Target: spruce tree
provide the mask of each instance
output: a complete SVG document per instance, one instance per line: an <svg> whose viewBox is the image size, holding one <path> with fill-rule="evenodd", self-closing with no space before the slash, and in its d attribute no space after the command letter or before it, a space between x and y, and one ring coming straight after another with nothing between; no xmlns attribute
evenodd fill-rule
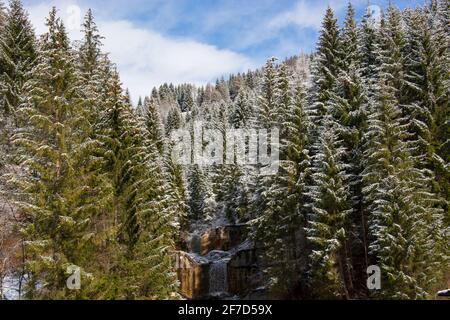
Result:
<svg viewBox="0 0 450 320"><path fill-rule="evenodd" d="M266 248L264 256L269 266L266 271L271 282L271 293L276 297L284 297L292 294L301 287L304 280L306 265L306 246L305 229L307 221L307 209L305 205L310 200L306 194L306 187L311 181L311 175L308 132L310 128L309 119L305 111L306 101L306 93L302 83L297 83L291 95L292 103L288 106L287 117L282 125L286 128L286 138L285 142L286 150L285 159L280 162L280 170L267 194L270 203L265 208L270 208L275 206L275 210L264 210L259 227L259 232Z"/></svg>
<svg viewBox="0 0 450 320"><path fill-rule="evenodd" d="M405 59L406 40L404 26L401 11L392 5L390 5L387 11L386 18L382 20L379 32L380 32L380 42L377 51L377 56L380 64L379 69L386 77L389 77L390 85L396 90L395 94L398 101L402 107L402 111L405 116L408 112L407 108L408 98L405 90L406 80L403 70L406 62Z"/></svg>
<svg viewBox="0 0 450 320"><path fill-rule="evenodd" d="M91 9L89 9L85 16L84 21L82 26L83 30L84 37L81 43L79 50L79 62L81 71L84 77L90 79L96 71L99 66L99 63L102 57L101 48L103 44L101 42L103 38L99 33L99 31L94 19L93 13Z"/></svg>
<svg viewBox="0 0 450 320"><path fill-rule="evenodd" d="M188 195L189 217L194 221L202 221L207 222L212 218L209 206L209 201L211 201L211 196L212 196L208 181L208 178L205 174L203 169L199 165L195 164L190 170L188 177Z"/></svg>
<svg viewBox="0 0 450 320"><path fill-rule="evenodd" d="M264 73L262 83L261 94L258 101L259 109L259 114L258 127L268 129L278 125L277 118L277 112L278 114L277 105L277 76L276 67L274 66L275 58L270 58L266 63L264 69Z"/></svg>
<svg viewBox="0 0 450 320"><path fill-rule="evenodd" d="M118 74L114 69L105 74L105 86L108 93L102 113L102 137L105 150L104 156L107 163L106 168L112 184L112 221L115 234L118 240L112 262L115 266L116 272L107 275L104 283L100 283L104 295L116 298L141 299L161 299L170 297L175 290L175 283L171 271L171 257L168 253L174 246L174 237L177 227L169 209L169 203L165 197L166 189L164 166L152 135L133 112L129 96L122 91Z"/></svg>
<svg viewBox="0 0 450 320"><path fill-rule="evenodd" d="M349 225L349 219L352 212L348 182L347 167L349 166L342 161L347 150L341 146L342 142L338 138L331 118L327 116L319 139L315 146L316 150L313 168L313 183L309 188L308 195L311 199L310 211L308 217L307 235L311 248L309 259L310 263L309 268L308 283L313 297L330 298L343 297L350 298L347 282L351 268L348 261L349 249L347 245Z"/></svg>
<svg viewBox="0 0 450 320"><path fill-rule="evenodd" d="M418 166L428 170L433 182L433 191L445 199L449 198L449 175L446 165L448 161L448 150L446 138L448 134L448 122L450 118L448 88L448 72L446 72L446 60L448 63L448 35L445 35L439 23L433 22L440 20L432 11L432 9L425 9L409 10L405 16L407 28L409 54L406 63L406 89L408 96L409 120L416 144L416 155L420 156ZM448 218L448 203L443 201L442 207L446 209Z"/></svg>
<svg viewBox="0 0 450 320"><path fill-rule="evenodd" d="M247 128L251 127L253 120L254 116L250 99L249 94L243 90L238 93L230 113L230 124L233 128L238 129L243 128Z"/></svg>
<svg viewBox="0 0 450 320"><path fill-rule="evenodd" d="M169 110L166 123L165 129L166 135L170 136L171 133L175 130L177 130L181 128L183 123L182 122L182 116L180 111L178 107L174 107Z"/></svg>
<svg viewBox="0 0 450 320"><path fill-rule="evenodd" d="M340 49L341 53L340 62L340 69L347 70L354 62L359 61L358 42L358 30L355 19L355 12L353 7L350 1L347 8L347 14L345 19L344 26L341 31L339 36L340 38Z"/></svg>
<svg viewBox="0 0 450 320"><path fill-rule="evenodd" d="M162 155L164 151L164 135L159 111L157 108L156 104L152 102L150 98L146 97L144 100L143 108L144 112L143 120L147 131L150 135L149 138L155 145L159 153Z"/></svg>
<svg viewBox="0 0 450 320"><path fill-rule="evenodd" d="M379 32L380 24L372 14L371 10L367 9L362 19L358 32L358 56L360 60L361 71L361 75L363 78L367 87L372 86L376 80L377 72L379 61L377 57L377 48L380 42Z"/></svg>
<svg viewBox="0 0 450 320"><path fill-rule="evenodd" d="M364 191L369 213L370 254L373 260L381 269L383 289L374 295L386 298L409 299L425 298L433 284L440 279L440 273L448 258L444 253L448 244L445 239L446 232L442 225L442 216L436 206L437 202L435 196L429 192L427 180L422 171L414 167L415 162L409 140L408 124L402 118L402 114L390 76L382 74L379 86L374 112L369 118L369 127L364 166Z"/></svg>
<svg viewBox="0 0 450 320"><path fill-rule="evenodd" d="M290 75L285 62L278 69L277 78L277 82L275 94L276 96L276 117L277 125L280 130L280 154L280 158L284 160L286 156L286 139L288 138L288 134L286 128L283 124L287 121L292 103L292 95L290 83Z"/></svg>
<svg viewBox="0 0 450 320"><path fill-rule="evenodd" d="M91 145L84 131L88 125L80 110L84 107L80 98L79 76L76 71L74 59L64 27L60 19L56 17L56 9L53 8L47 21L48 32L42 36L39 56L31 78L25 85L26 102L19 110L19 117L26 125L15 133L14 141L18 148L20 164L25 173L13 179L19 189L17 204L27 216L21 231L26 239L26 269L30 277L28 284L27 295L34 298L39 297L54 298L72 296L76 293L68 293L66 286L66 268L72 264L78 265L85 274L89 269L90 256L86 253L90 244L88 229L90 218L94 209L97 195L89 186L89 167L92 163L89 157Z"/></svg>
<svg viewBox="0 0 450 320"><path fill-rule="evenodd" d="M268 138L272 141L270 134L272 129L279 127L278 118L277 97L278 99L277 90L278 79L276 67L273 65L277 58L272 58L267 61L263 71L263 76L260 90L260 94L258 98L258 107L257 111L258 115L257 120L257 128L267 130ZM252 210L254 218L258 219L269 210L268 205L269 201L268 196L268 191L272 183L272 176L261 175L262 169L263 171L262 165L257 165L256 180L254 190L254 195L252 201Z"/></svg>
<svg viewBox="0 0 450 320"><path fill-rule="evenodd" d="M357 32L353 7L349 4L346 20L341 35L342 50L341 55L341 65L330 101L330 112L334 119L336 132L347 152L341 160L347 165L346 171L348 182L350 186L349 191L350 195L349 203L353 210L352 215L349 220L347 233L348 237L349 257L355 275L363 275L368 265L367 245L367 212L363 210L362 178L362 167L364 137L367 127L367 119L368 97L366 85L361 75L363 69L359 58ZM365 289L365 276L357 276L357 279L347 279L350 294L355 294L355 289Z"/></svg>
<svg viewBox="0 0 450 320"><path fill-rule="evenodd" d="M3 97L3 112L7 115L11 115L19 106L21 97L23 93L23 85L29 79L31 69L34 65L36 57L36 42L34 32L27 14L24 10L20 0L11 0L5 19L2 41L0 42L0 46L2 54L3 67L4 69L0 76L3 83L3 88L1 92Z"/></svg>
<svg viewBox="0 0 450 320"><path fill-rule="evenodd" d="M322 24L322 28L314 59L313 69L312 67L313 86L311 96L311 106L309 111L317 128L316 133L321 124L321 120L327 113L328 105L340 66L340 49L341 47L337 22L332 9L328 7Z"/></svg>
<svg viewBox="0 0 450 320"><path fill-rule="evenodd" d="M165 158L165 164L167 175L169 199L170 203L168 205L173 211L172 215L178 225L179 229L184 229L187 225L187 218L189 210L187 203L187 188L185 178L185 173L182 167L176 160L172 158L171 152L171 147L169 144L167 154Z"/></svg>

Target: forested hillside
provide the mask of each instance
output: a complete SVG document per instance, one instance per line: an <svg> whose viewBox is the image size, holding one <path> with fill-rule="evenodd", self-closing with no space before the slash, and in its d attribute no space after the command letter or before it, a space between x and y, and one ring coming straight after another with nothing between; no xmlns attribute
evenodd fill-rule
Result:
<svg viewBox="0 0 450 320"><path fill-rule="evenodd" d="M209 266L209 293L243 298L258 289L267 297L281 299L427 299L450 285L450 122L449 93L450 0L431 0L421 7L401 11L394 6L386 7L380 19L369 12L358 18L349 3L345 20L339 23L330 7L325 13L316 51L286 59L270 58L262 68L224 77L206 86L164 84L133 103L114 64L102 48L103 39L90 9L84 17L82 41L72 43L55 7L46 18L47 33L37 37L20 0L11 0L7 6L0 5L0 299L11 297L4 285L14 283L15 299L173 299L190 298L183 289L188 281L178 264L180 252L196 264ZM224 151L231 131L244 136L242 153L215 155L217 161L209 165L195 161L196 135L202 137L198 147L203 157L212 157L205 138L210 130L222 134ZM273 163L242 161L250 155L252 133L266 130L273 139L277 128L279 141L267 149L269 153L277 149L276 172L266 174ZM238 241L225 249L213 246L206 251L191 246L220 228L243 228ZM242 250L255 255L250 271L232 276L233 260ZM368 266L380 267L381 290L369 290L366 283ZM179 133L193 145L188 163L178 160ZM80 268L82 281L79 290L69 290L66 282L72 265ZM225 279L213 279L225 271Z"/></svg>

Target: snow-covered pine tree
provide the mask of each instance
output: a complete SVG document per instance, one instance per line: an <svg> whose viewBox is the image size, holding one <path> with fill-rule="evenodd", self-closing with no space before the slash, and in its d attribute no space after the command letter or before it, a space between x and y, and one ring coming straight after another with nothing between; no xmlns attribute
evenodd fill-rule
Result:
<svg viewBox="0 0 450 320"><path fill-rule="evenodd" d="M359 274L363 275L364 271L367 267L367 213L364 209L363 203L362 184L364 137L367 130L367 118L368 98L366 88L357 62L353 62L348 68L348 71L342 70L338 77L338 80L330 102L330 109L335 122L335 130L346 151L342 158L343 163L348 164L345 170L349 187L350 198L348 199L349 203L353 209L352 214L349 218L349 223L347 233L349 244L354 261L355 274ZM358 280L357 287L351 289L365 289L364 276L357 279L349 279L349 283ZM354 286L349 284L349 288Z"/></svg>
<svg viewBox="0 0 450 320"><path fill-rule="evenodd" d="M230 120L229 120L231 127L237 129L246 128L250 128L254 119L253 107L250 100L249 93L245 90L241 90L237 95L235 101L232 106L230 114Z"/></svg>
<svg viewBox="0 0 450 320"><path fill-rule="evenodd" d="M225 200L225 211L228 217L242 221L248 218L248 209L250 198L249 189L253 176L253 172L250 167L237 163L237 156L243 156L235 154L232 164L227 164L226 168L227 170ZM249 129L253 128L255 121L255 114L253 109L251 93L243 88L241 88L232 105L229 118L229 122L231 129L241 130L245 134L249 134ZM243 135L234 135L235 142L242 142ZM235 153L240 151L234 149Z"/></svg>
<svg viewBox="0 0 450 320"><path fill-rule="evenodd" d="M450 120L449 97L449 73L447 72L449 55L448 50L449 37L444 31L437 12L433 12L433 6L412 10L408 10L405 14L405 20L407 27L408 53L405 70L406 74L406 91L408 95L409 121L417 144L416 155L420 157L418 166L423 169L428 169L433 182L433 192L442 195L443 199L449 199L450 186L448 182L450 178L448 167L449 160L448 155L449 149L447 139L449 132L448 124ZM447 215L450 215L448 204L444 201L443 206L446 210Z"/></svg>
<svg viewBox="0 0 450 320"><path fill-rule="evenodd" d="M111 63L101 51L103 38L100 34L97 26L94 20L93 12L90 8L85 16L82 26L83 37L78 48L78 57L77 61L79 70L82 77L84 97L89 108L87 116L92 125L92 134L94 135L99 133L99 118L104 100L100 99L99 98L104 90L101 84L104 70Z"/></svg>
<svg viewBox="0 0 450 320"><path fill-rule="evenodd" d="M350 1L348 4L346 17L344 23L344 25L339 35L340 41L340 49L339 47L341 53L340 58L340 69L347 71L354 62L359 61L358 42L358 30L357 25L355 19L355 11Z"/></svg>
<svg viewBox="0 0 450 320"><path fill-rule="evenodd" d="M101 50L103 37L99 33L99 31L94 19L93 13L91 9L88 9L84 19L83 26L82 24L84 37L81 43L79 50L79 59L80 69L82 74L84 78L90 79L96 71L99 66L99 61L101 60L102 56Z"/></svg>
<svg viewBox="0 0 450 320"><path fill-rule="evenodd" d="M376 80L379 61L377 57L377 48L380 42L379 31L381 21L377 21L377 18L373 16L372 12L369 7L365 13L359 26L358 35L358 56L360 60L361 71L361 75L365 81L365 85L370 89ZM373 90L368 90L369 94Z"/></svg>
<svg viewBox="0 0 450 320"><path fill-rule="evenodd" d="M289 104L285 120L282 125L286 128L286 138L285 142L286 150L285 158L280 164L280 171L275 179L268 193L268 198L273 198L272 203L278 202L278 209L274 211L265 211L260 226L266 248L265 257L270 266L266 271L271 282L271 293L276 297L284 297L302 289L307 257L305 230L307 220L305 204L309 202L306 194L306 186L310 184L311 175L308 131L310 127L308 116L305 111L306 101L306 91L303 84L300 80L294 87L290 94L292 103Z"/></svg>
<svg viewBox="0 0 450 320"><path fill-rule="evenodd" d="M289 116L290 109L292 104L292 95L290 83L291 79L290 80L291 76L286 63L282 63L278 68L276 89L275 93L276 97L276 116L277 126L280 130L280 159L284 160L286 156L286 141L288 138L286 127L282 124L286 123Z"/></svg>
<svg viewBox="0 0 450 320"><path fill-rule="evenodd" d="M247 198L245 187L242 180L244 172L240 165L239 166L236 162L232 164L226 164L223 170L223 176L220 183L220 192L222 199L223 203L223 207L224 213L228 220L232 222L236 222L237 221L245 216L245 208L242 208L242 203L246 203Z"/></svg>
<svg viewBox="0 0 450 320"><path fill-rule="evenodd" d="M134 113L128 95L123 93L117 72L110 66L105 69L103 88L107 91L101 117L102 140L104 149L104 156L107 163L105 169L109 176L112 187L112 206L110 222L112 226L113 235L118 242L113 244L114 251L110 252L115 271L109 270L97 285L101 288L101 297L139 299L167 299L175 291L169 251L173 248L174 231L177 227L168 208L169 203L166 197L166 185L162 160L150 133Z"/></svg>
<svg viewBox="0 0 450 320"><path fill-rule="evenodd" d="M182 116L179 108L177 107L172 107L169 111L167 117L165 128L166 135L169 136L175 130L176 130L180 129L183 125Z"/></svg>
<svg viewBox="0 0 450 320"><path fill-rule="evenodd" d="M384 76L389 78L391 85L395 90L396 97L401 106L403 114L405 116L408 112L407 108L408 98L405 89L406 81L404 71L406 51L406 40L403 20L401 11L392 5L390 5L387 11L386 17L382 19L379 32L380 32L380 43L378 44L377 53L378 60L380 64L378 71L384 73Z"/></svg>
<svg viewBox="0 0 450 320"><path fill-rule="evenodd" d="M319 139L315 145L316 150L313 167L313 184L308 187L308 195L311 199L310 210L308 217L307 237L311 249L309 259L308 286L313 297L330 298L344 297L349 298L348 280L350 277L351 267L348 260L349 254L349 249L347 245L349 225L349 218L352 213L348 180L347 169L348 165L343 162L343 157L347 151L342 145L342 141L338 139L332 118L328 115L324 120L324 125Z"/></svg>
<svg viewBox="0 0 450 320"><path fill-rule="evenodd" d="M167 178L169 199L169 206L173 211L172 215L174 218L180 229L184 229L187 225L187 218L189 210L187 203L187 188L185 178L185 173L181 165L172 157L170 143L167 148L167 152L165 156L165 165Z"/></svg>
<svg viewBox="0 0 450 320"><path fill-rule="evenodd" d="M149 139L154 143L158 151L162 155L164 152L164 138L163 127L159 111L156 104L149 98L147 96L144 100L143 109L144 112L143 117L144 124L149 135Z"/></svg>
<svg viewBox="0 0 450 320"><path fill-rule="evenodd" d="M353 209L352 214L348 219L349 223L347 232L350 262L355 270L354 274L361 275L356 279L347 279L349 294L355 294L355 290L366 290L364 273L367 267L367 214L363 209L362 178L363 139L367 126L367 118L368 96L364 81L361 75L362 71L360 60L358 55L357 30L353 7L349 4L344 27L340 34L342 46L341 55L341 65L331 97L329 105L335 124L335 130L346 151L341 160L348 165L345 170L350 193L349 204Z"/></svg>
<svg viewBox="0 0 450 320"><path fill-rule="evenodd" d="M142 97L139 97L135 112L137 116L143 116L144 114L144 106L143 102ZM149 99L151 98L145 97Z"/></svg>
<svg viewBox="0 0 450 320"><path fill-rule="evenodd" d="M139 169L139 164L131 160L140 146L141 138L138 132L139 127L134 116L130 105L127 98L122 90L120 81L117 72L110 65L106 70L104 86L107 92L101 117L101 138L105 149L104 154L107 163L105 170L109 173L114 191L114 205L112 213L116 231L119 235L120 242L126 244L131 251L136 242L138 236L137 209L134 203L139 196L131 186L135 184L139 177L132 172L134 168Z"/></svg>
<svg viewBox="0 0 450 320"><path fill-rule="evenodd" d="M408 125L402 117L402 113L397 99L392 76L381 73L374 113L370 115L363 175L365 201L369 212L370 255L373 262L381 268L383 290L373 294L384 298L411 299L425 298L435 282L440 280L442 267L448 263L445 246L449 246L445 237L446 231L442 224L442 215L436 206L437 202L435 196L429 192L427 180L422 171L414 167L415 159L411 153L411 147L409 143Z"/></svg>
<svg viewBox="0 0 450 320"><path fill-rule="evenodd" d="M2 40L0 44L4 69L0 77L3 83L3 88L2 92L3 100L3 111L7 114L12 114L19 106L24 83L29 79L31 69L34 65L36 57L36 43L34 31L20 0L12 0L8 9L5 20Z"/></svg>
<svg viewBox="0 0 450 320"><path fill-rule="evenodd" d="M279 127L278 119L277 115L278 111L277 104L277 88L278 80L276 67L274 64L277 59L273 57L266 62L263 72L259 93L257 100L257 109L255 112L257 116L255 123L256 128L260 129L269 130ZM256 175L255 184L253 192L251 215L257 219L265 212L267 201L267 192L272 184L270 176L263 176L258 173L261 168L258 168Z"/></svg>
<svg viewBox="0 0 450 320"><path fill-rule="evenodd" d="M128 284L131 288L134 282L138 284L137 289L132 298L159 299L166 299L175 297L177 289L176 275L172 272L172 255L179 232L179 223L182 213L177 211L181 208L173 206L180 204L175 202L176 198L171 197L171 187L167 183L164 162L162 155L163 150L158 149L162 136L154 136L154 126L147 121L138 136L141 141L137 150L139 152L131 158L138 163L134 174L137 178L132 187L138 193L137 204L138 210L137 214L139 230L139 236L131 259L132 273ZM154 120L159 122L159 118Z"/></svg>
<svg viewBox="0 0 450 320"><path fill-rule="evenodd" d="M22 232L26 240L26 269L30 277L26 294L30 297L62 298L82 294L66 291L66 268L72 264L79 266L83 273L89 272L92 260L89 249L91 243L88 229L91 215L97 210L101 210L102 202L96 198L102 194L99 190L93 191L89 184L90 176L88 168L91 164L90 153L91 144L85 132L88 125L81 111L84 106L80 98L79 75L75 67L75 57L72 53L64 26L53 8L47 20L48 32L42 36L37 64L33 69L33 76L24 84L25 102L17 112L25 126L17 130L14 139L20 155L19 160L23 173L12 178L19 190L16 200L18 206L27 217L24 221Z"/></svg>
<svg viewBox="0 0 450 320"><path fill-rule="evenodd" d="M331 7L328 7L322 24L322 28L313 63L312 70L312 79L313 83L310 106L308 111L312 118L313 122L316 127L312 134L317 138L322 119L328 112L328 103L330 99L332 90L335 84L340 64L340 47L341 49L337 20Z"/></svg>
<svg viewBox="0 0 450 320"><path fill-rule="evenodd" d="M189 218L194 221L207 222L212 219L212 213L209 209L209 200L210 202L212 197L211 190L208 179L203 170L198 164L194 164L191 168L188 175L188 198L189 214Z"/></svg>
<svg viewBox="0 0 450 320"><path fill-rule="evenodd" d="M211 180L213 184L213 190L217 201L220 202L224 201L227 187L223 187L223 183L230 172L230 167L226 162L226 155L225 150L227 150L227 131L230 127L229 118L230 118L229 111L229 106L226 102L222 101L218 103L213 103L208 107L204 108L202 111L202 118L205 123L205 128L216 130L219 132L222 137L223 145L222 163L218 163L213 165L210 171Z"/></svg>
<svg viewBox="0 0 450 320"><path fill-rule="evenodd" d="M260 128L269 129L278 125L277 118L277 94L276 96L277 88L277 72L275 64L276 58L272 58L267 61L263 72L263 76L260 95L258 98L258 127Z"/></svg>
<svg viewBox="0 0 450 320"><path fill-rule="evenodd" d="M185 87L183 88L182 89L181 96L178 102L182 111L185 112L193 111L192 110L195 104L194 98L190 87Z"/></svg>

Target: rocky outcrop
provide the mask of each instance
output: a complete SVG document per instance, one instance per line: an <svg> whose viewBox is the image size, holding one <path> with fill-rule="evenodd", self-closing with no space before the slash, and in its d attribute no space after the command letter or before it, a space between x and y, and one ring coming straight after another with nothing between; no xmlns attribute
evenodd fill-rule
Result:
<svg viewBox="0 0 450 320"><path fill-rule="evenodd" d="M245 240L246 227L245 223L238 225L229 225L215 228L206 232L201 235L199 244L200 248L200 254L205 255L209 252L213 250L218 250L227 251L237 246Z"/></svg>
<svg viewBox="0 0 450 320"><path fill-rule="evenodd" d="M194 254L181 251L175 253L175 266L179 282L180 282L180 293L185 297L189 299L193 299L207 296L209 293L209 261Z"/></svg>
<svg viewBox="0 0 450 320"><path fill-rule="evenodd" d="M180 283L180 294L189 299L193 299L238 297L243 298L261 285L261 279L258 264L257 251L251 241L244 241L246 237L246 225L227 225L204 232L201 236L194 234L185 237L186 241L185 246L191 253L181 251L177 252L176 263L177 272Z"/></svg>
<svg viewBox="0 0 450 320"><path fill-rule="evenodd" d="M238 249L233 255L228 265L229 279L229 290L230 294L241 296L249 292L249 290L256 287L260 282L257 256L255 247L247 247Z"/></svg>

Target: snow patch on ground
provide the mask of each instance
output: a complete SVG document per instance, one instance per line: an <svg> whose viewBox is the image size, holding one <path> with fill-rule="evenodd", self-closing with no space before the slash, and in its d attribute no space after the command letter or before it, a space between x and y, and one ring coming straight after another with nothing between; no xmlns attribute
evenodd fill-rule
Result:
<svg viewBox="0 0 450 320"><path fill-rule="evenodd" d="M10 276L6 276L1 284L2 288L1 289L2 294L3 292L3 296L2 298L6 300L19 300L19 277Z"/></svg>

